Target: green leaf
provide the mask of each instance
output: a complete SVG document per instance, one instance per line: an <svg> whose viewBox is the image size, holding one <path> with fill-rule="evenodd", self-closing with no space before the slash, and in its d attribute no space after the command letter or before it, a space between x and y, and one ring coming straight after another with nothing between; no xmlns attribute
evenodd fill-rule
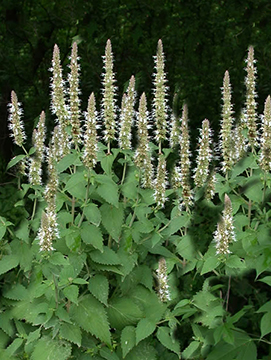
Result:
<svg viewBox="0 0 271 360"><path fill-rule="evenodd" d="M185 347L185 349L182 353L182 357L185 359L189 359L193 358L193 355L199 347L200 346L200 342L198 341L192 341L186 349Z"/></svg>
<svg viewBox="0 0 271 360"><path fill-rule="evenodd" d="M69 358L71 354L71 349L72 351L71 345L67 343L66 342L53 340L47 337L42 337L36 344L34 350L32 354L31 360L65 360Z"/></svg>
<svg viewBox="0 0 271 360"><path fill-rule="evenodd" d="M269 311L262 316L260 327L261 329L261 337L262 337L270 333L271 331L271 314Z"/></svg>
<svg viewBox="0 0 271 360"><path fill-rule="evenodd" d="M267 276L263 278L258 280L259 281L263 282L270 286L271 286L271 276Z"/></svg>
<svg viewBox="0 0 271 360"><path fill-rule="evenodd" d="M114 206L117 207L119 206L119 202L118 186L109 176L105 175L97 175L96 178L98 184L99 184L96 190L96 191L105 201Z"/></svg>
<svg viewBox="0 0 271 360"><path fill-rule="evenodd" d="M6 232L6 230L7 226L1 222L0 223L0 241L2 239Z"/></svg>
<svg viewBox="0 0 271 360"><path fill-rule="evenodd" d="M153 333L156 327L156 322L153 321L148 319L149 318L142 318L138 323L136 329L136 344L140 343L139 342L147 337Z"/></svg>
<svg viewBox="0 0 271 360"><path fill-rule="evenodd" d="M211 271L212 271L217 268L218 265L219 267L220 262L217 257L213 256L208 258L204 261L204 263L201 271L201 275L202 275Z"/></svg>
<svg viewBox="0 0 271 360"><path fill-rule="evenodd" d="M88 221L97 226L99 226L101 221L101 215L100 211L97 206L96 204L90 203L84 207L84 213Z"/></svg>
<svg viewBox="0 0 271 360"><path fill-rule="evenodd" d="M102 217L102 223L105 228L115 241L119 241L119 239L122 229L124 215L123 208L120 203L119 209L108 204L103 204L100 208L101 213Z"/></svg>
<svg viewBox="0 0 271 360"><path fill-rule="evenodd" d="M119 256L111 249L107 247L105 247L104 246L102 254L99 250L95 250L91 252L89 254L92 260L97 263L107 265L117 265L121 264L121 262Z"/></svg>
<svg viewBox="0 0 271 360"><path fill-rule="evenodd" d="M151 346L147 340L141 342L136 346L126 355L125 360L157 360L157 350L152 346Z"/></svg>
<svg viewBox="0 0 271 360"><path fill-rule="evenodd" d="M80 347L81 345L81 343L82 337L80 328L76 325L74 324L62 323L60 327L60 336L64 339L69 341L75 344Z"/></svg>
<svg viewBox="0 0 271 360"><path fill-rule="evenodd" d="M180 345L178 341L177 340L173 340L171 335L170 334L170 329L167 327L159 327L156 335L158 339L161 343L164 346L175 353L179 356L180 356Z"/></svg>
<svg viewBox="0 0 271 360"><path fill-rule="evenodd" d="M66 191L70 193L73 196L78 199L84 200L86 195L86 179L83 172L77 172L77 173L70 175L70 177L65 186L64 191Z"/></svg>
<svg viewBox="0 0 271 360"><path fill-rule="evenodd" d="M116 353L115 353L113 349L111 351L110 349L106 347L102 347L99 352L100 354L103 358L103 359L110 360L120 360L120 359Z"/></svg>
<svg viewBox="0 0 271 360"><path fill-rule="evenodd" d="M195 248L193 240L190 235L186 235L182 237L178 245L177 246L177 252L185 259L189 260L193 260L194 259L196 255Z"/></svg>
<svg viewBox="0 0 271 360"><path fill-rule="evenodd" d="M40 328L34 331L29 333L27 337L27 344L29 344L34 341L38 340L40 336L41 329Z"/></svg>
<svg viewBox="0 0 271 360"><path fill-rule="evenodd" d="M13 325L12 318L11 314L9 310L7 310L5 311L0 313L0 327L5 333L11 337L13 336L15 330ZM1 339L0 341L1 343ZM1 345L0 347L1 349Z"/></svg>
<svg viewBox="0 0 271 360"><path fill-rule="evenodd" d="M66 266L70 265L68 259L64 255L59 252L54 252L54 253L50 255L49 262L54 265L59 265Z"/></svg>
<svg viewBox="0 0 271 360"><path fill-rule="evenodd" d="M69 249L73 252L77 252L80 249L81 243L80 229L76 228L71 228L70 230L65 237L66 244Z"/></svg>
<svg viewBox="0 0 271 360"><path fill-rule="evenodd" d="M78 286L74 285L69 285L63 289L63 292L67 299L76 304L78 304L78 299L79 291Z"/></svg>
<svg viewBox="0 0 271 360"><path fill-rule="evenodd" d="M174 218L170 220L169 226L162 231L161 234L166 237L168 237L173 234L180 230L182 227L187 226L190 220L188 214L185 213L180 216L174 217Z"/></svg>
<svg viewBox="0 0 271 360"><path fill-rule="evenodd" d="M26 155L19 155L14 157L9 161L9 162L6 169L7 170L14 166L21 161L26 158Z"/></svg>
<svg viewBox="0 0 271 360"><path fill-rule="evenodd" d="M131 299L127 297L118 298L112 299L109 303L108 311L108 315L110 322L111 326L117 329L121 329L129 325L133 325L137 323L139 319L143 318L143 312L135 302Z"/></svg>
<svg viewBox="0 0 271 360"><path fill-rule="evenodd" d="M123 357L124 359L128 353L136 344L136 340L135 327L133 326L127 326L122 330L121 335L121 345Z"/></svg>
<svg viewBox="0 0 271 360"><path fill-rule="evenodd" d="M16 237L24 241L28 244L29 242L29 222L25 219L23 220L22 220L17 230L15 231Z"/></svg>
<svg viewBox="0 0 271 360"><path fill-rule="evenodd" d="M106 312L102 304L91 295L86 295L79 303L79 305L72 304L70 311L70 315L77 324L86 331L90 333L104 342L109 345L111 344L111 338L107 316Z"/></svg>
<svg viewBox="0 0 271 360"><path fill-rule="evenodd" d="M258 168L258 166L256 163L252 153L250 153L249 156L246 157L241 159L233 168L231 175L231 179L233 179L237 176L241 174L246 170L250 168Z"/></svg>
<svg viewBox="0 0 271 360"><path fill-rule="evenodd" d="M90 224L86 222L83 222L81 228L81 236L84 243L91 245L96 249L97 249L101 252L103 252L103 237L100 228L94 225Z"/></svg>
<svg viewBox="0 0 271 360"><path fill-rule="evenodd" d="M66 170L68 167L76 165L77 166L81 165L81 163L79 159L78 160L78 155L75 153L70 153L62 158L57 164L57 171L60 173Z"/></svg>
<svg viewBox="0 0 271 360"><path fill-rule="evenodd" d="M14 268L19 264L19 260L17 256L13 255L5 255L1 258L0 263L0 275L5 273Z"/></svg>
<svg viewBox="0 0 271 360"><path fill-rule="evenodd" d="M231 268L245 269L246 267L244 260L240 258L236 255L230 255L228 259L227 257L226 263L226 267L227 266Z"/></svg>
<svg viewBox="0 0 271 360"><path fill-rule="evenodd" d="M101 302L105 305L107 306L108 297L109 293L109 282L107 278L103 275L98 274L96 275L90 279L88 287L89 290L92 294L94 296Z"/></svg>
<svg viewBox="0 0 271 360"><path fill-rule="evenodd" d="M18 283L17 284L10 286L3 291L3 296L9 299L16 300L23 300L27 298L28 296L28 292L24 286Z"/></svg>
<svg viewBox="0 0 271 360"><path fill-rule="evenodd" d="M7 347L6 351L6 355L8 356L12 356L20 347L23 343L23 339L19 338L17 338Z"/></svg>

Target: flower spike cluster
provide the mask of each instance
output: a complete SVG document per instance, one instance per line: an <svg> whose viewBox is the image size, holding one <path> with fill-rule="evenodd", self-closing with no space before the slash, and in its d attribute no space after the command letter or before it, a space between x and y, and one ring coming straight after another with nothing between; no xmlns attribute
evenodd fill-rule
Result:
<svg viewBox="0 0 271 360"><path fill-rule="evenodd" d="M260 152L260 165L263 170L267 172L271 171L271 102L270 95L266 98L264 109L264 114L262 120L261 145Z"/></svg>
<svg viewBox="0 0 271 360"><path fill-rule="evenodd" d="M164 58L163 47L161 39L158 42L156 57L154 57L156 73L154 75L154 89L153 112L153 116L156 126L155 139L159 145L159 153L161 153L161 142L166 139L167 131L167 102L166 95L167 97L166 77L164 70L165 62Z"/></svg>
<svg viewBox="0 0 271 360"><path fill-rule="evenodd" d="M23 111L21 107L21 103L19 103L17 97L16 93L13 91L11 93L11 102L9 105L9 113L10 111L9 120L9 128L11 131L11 137L13 137L14 141L15 144L21 147L22 147L25 140L26 140L26 136L24 130L24 126L21 117L23 113Z"/></svg>
<svg viewBox="0 0 271 360"><path fill-rule="evenodd" d="M110 142L115 139L116 127L116 104L115 106L116 101L115 96L116 88L114 84L115 82L115 76L113 70L113 58L111 42L108 38L105 50L105 55L103 58L104 64L104 68L105 72L103 76L104 77L103 84L104 88L103 90L102 109L101 113L105 128L104 133L104 140L108 146L108 153L110 153Z"/></svg>
<svg viewBox="0 0 271 360"><path fill-rule="evenodd" d="M246 65L247 63L246 69L247 75L245 80L246 90L246 99L245 106L246 104L245 113L245 124L248 131L248 138L249 144L253 150L258 146L257 122L257 114L256 110L257 104L256 100L257 95L256 90L256 74L257 70L255 66L256 61L254 58L254 50L251 45L248 50L248 56L246 60Z"/></svg>
<svg viewBox="0 0 271 360"><path fill-rule="evenodd" d="M216 254L219 255L223 255L230 254L229 245L231 242L236 241L234 227L233 223L232 208L231 200L227 194L225 194L224 201L224 209L222 214L222 218L220 220L217 225L217 228L214 234L214 238L216 249Z"/></svg>
<svg viewBox="0 0 271 360"><path fill-rule="evenodd" d="M154 190L155 188L154 196L157 206L157 208L163 208L166 201L165 193L167 184L167 180L166 161L164 155L160 154L158 160L157 173L156 178L154 182Z"/></svg>
<svg viewBox="0 0 271 360"><path fill-rule="evenodd" d="M130 80L127 92L123 97L122 106L120 117L120 122L119 143L119 147L124 150L131 149L131 136L132 138L131 129L134 118L134 106L136 93L135 92L135 78L133 75Z"/></svg>
<svg viewBox="0 0 271 360"><path fill-rule="evenodd" d="M209 173L209 166L211 159L212 161L211 138L212 132L209 125L209 122L206 118L202 123L202 129L200 129L200 133L198 153L196 161L196 166L195 170L194 179L196 187L200 187L204 186L207 180Z"/></svg>
<svg viewBox="0 0 271 360"><path fill-rule="evenodd" d="M85 166L89 169L93 168L96 164L98 147L97 142L98 142L97 135L97 127L98 129L97 120L97 113L95 103L95 97L93 92L88 99L88 106L87 111L85 114L85 124L84 143L85 149L84 147L84 152L83 159Z"/></svg>
<svg viewBox="0 0 271 360"><path fill-rule="evenodd" d="M232 133L233 119L232 114L233 116L233 107L231 101L231 92L232 92L231 88L229 72L226 71L223 79L222 96L223 105L222 106L222 116L220 136L220 147L222 155L222 171L225 173L232 168L233 162L233 150Z"/></svg>
<svg viewBox="0 0 271 360"><path fill-rule="evenodd" d="M158 293L159 297L162 302L166 302L171 300L170 295L168 281L167 273L167 269L166 262L164 258L162 258L159 260L158 269L156 270L158 282Z"/></svg>
<svg viewBox="0 0 271 360"><path fill-rule="evenodd" d="M137 121L136 123L137 127L137 131L138 143L134 158L136 166L140 169L141 175L141 183L144 188L152 188L153 173L153 169L150 149L149 146L149 137L148 130L150 127L149 122L148 124L149 117L147 109L147 103L145 93L143 93L140 98L139 106L139 110L137 116Z"/></svg>
<svg viewBox="0 0 271 360"><path fill-rule="evenodd" d="M70 118L72 138L72 142L77 146L81 141L80 117L80 101L79 96L80 92L79 87L79 76L80 66L78 63L79 58L78 55L78 51L76 42L74 42L72 48L70 60L70 74L68 75L69 89L69 106Z"/></svg>

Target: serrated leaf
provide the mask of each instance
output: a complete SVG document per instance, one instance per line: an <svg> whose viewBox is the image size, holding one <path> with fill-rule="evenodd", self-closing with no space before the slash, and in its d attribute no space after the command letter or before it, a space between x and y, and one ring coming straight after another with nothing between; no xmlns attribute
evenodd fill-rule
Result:
<svg viewBox="0 0 271 360"><path fill-rule="evenodd" d="M226 266L230 267L231 268L236 268L245 269L246 267L244 260L243 260L236 255L231 255L226 261Z"/></svg>
<svg viewBox="0 0 271 360"><path fill-rule="evenodd" d="M60 336L64 339L69 341L75 344L80 347L82 338L80 327L74 324L62 323L60 329Z"/></svg>
<svg viewBox="0 0 271 360"><path fill-rule="evenodd" d="M193 260L195 257L196 253L195 249L194 242L191 236L187 235L186 235L182 237L178 245L177 246L177 252L184 258L188 260Z"/></svg>
<svg viewBox="0 0 271 360"><path fill-rule="evenodd" d="M182 353L182 357L185 359L189 359L193 358L193 355L198 348L199 348L200 344L200 342L198 341L192 341L186 349L185 347L185 349Z"/></svg>
<svg viewBox="0 0 271 360"><path fill-rule="evenodd" d="M86 331L103 341L109 345L111 344L111 338L107 316L106 312L102 304L96 299L91 295L87 295L79 302L78 306L73 304L70 309L70 315L77 324Z"/></svg>
<svg viewBox="0 0 271 360"><path fill-rule="evenodd" d="M136 343L135 327L133 326L127 326L122 330L121 335L121 345L123 357L124 359L128 353L136 344L135 341Z"/></svg>
<svg viewBox="0 0 271 360"><path fill-rule="evenodd" d="M94 262L101 264L108 265L117 265L121 264L121 261L118 255L111 249L107 247L105 247L104 246L102 254L99 250L95 250L89 253L90 257Z"/></svg>
<svg viewBox="0 0 271 360"><path fill-rule="evenodd" d="M76 153L71 153L65 156L58 162L56 167L58 172L60 173L64 171L69 167L72 165L80 165L80 162Z"/></svg>
<svg viewBox="0 0 271 360"><path fill-rule="evenodd" d="M0 327L5 333L11 337L14 333L14 328L13 323L11 320L11 315L9 310L7 310L5 311L0 313Z"/></svg>
<svg viewBox="0 0 271 360"><path fill-rule="evenodd" d="M65 266L69 265L69 263L68 259L64 255L59 252L52 252L54 253L50 255L49 262L54 265L61 265Z"/></svg>
<svg viewBox="0 0 271 360"><path fill-rule="evenodd" d="M163 230L161 234L166 237L168 237L173 234L180 230L182 227L187 226L187 225L189 221L190 220L188 215L186 213L171 219L171 220L168 227Z"/></svg>
<svg viewBox="0 0 271 360"><path fill-rule="evenodd" d="M118 208L112 206L108 204L103 204L100 208L101 213L102 217L102 223L105 228L115 241L119 241L119 237L121 233L124 215L123 208L121 204Z"/></svg>
<svg viewBox="0 0 271 360"><path fill-rule="evenodd" d="M0 275L5 273L14 268L19 264L19 260L17 256L13 255L5 255L1 258L0 263Z"/></svg>
<svg viewBox="0 0 271 360"><path fill-rule="evenodd" d="M65 186L64 191L66 191L76 198L83 200L85 199L86 193L86 188L85 190L86 184L86 179L83 172L78 172L76 173L71 175Z"/></svg>
<svg viewBox="0 0 271 360"><path fill-rule="evenodd" d="M179 356L180 356L180 345L178 340L173 340L171 335L170 334L170 329L167 327L159 327L156 335L158 339L161 343L164 346L175 353Z"/></svg>
<svg viewBox="0 0 271 360"><path fill-rule="evenodd" d="M109 176L105 175L98 175L97 174L96 179L99 184L96 190L97 193L107 202L115 207L119 207L119 199L118 186Z"/></svg>
<svg viewBox="0 0 271 360"><path fill-rule="evenodd" d="M103 237L100 228L94 225L84 222L81 227L81 236L84 243L91 245L96 249L98 249L101 253L103 250Z"/></svg>
<svg viewBox="0 0 271 360"><path fill-rule="evenodd" d="M21 161L26 158L26 155L20 155L13 157L9 162L6 169L8 170L9 169L14 166Z"/></svg>
<svg viewBox="0 0 271 360"><path fill-rule="evenodd" d="M67 299L76 304L78 304L78 299L79 291L78 286L74 285L69 285L63 289L63 292Z"/></svg>
<svg viewBox="0 0 271 360"><path fill-rule="evenodd" d="M44 337L37 341L37 342L31 357L31 360L65 360L69 358L71 354L72 349L70 344L62 341L59 341L53 340L47 337Z"/></svg>
<svg viewBox="0 0 271 360"><path fill-rule="evenodd" d="M237 176L244 172L246 169L251 168L258 168L258 166L256 163L252 153L250 155L246 157L241 159L233 168L231 175L231 179L233 179Z"/></svg>
<svg viewBox="0 0 271 360"><path fill-rule="evenodd" d="M1 222L0 223L0 241L2 239L6 232L6 230L7 226Z"/></svg>
<svg viewBox="0 0 271 360"><path fill-rule="evenodd" d="M19 338L17 338L7 347L6 351L6 355L8 356L12 356L19 348L23 343L23 339Z"/></svg>
<svg viewBox="0 0 271 360"><path fill-rule="evenodd" d="M28 297L28 293L25 287L22 285L18 283L16 284L11 286L3 291L3 296L9 299L16 300L23 300L27 298Z"/></svg>
<svg viewBox="0 0 271 360"><path fill-rule="evenodd" d="M99 353L100 353L100 355L104 358L102 359L111 360L120 360L120 359L116 353L115 353L113 349L111 351L110 349L106 347L102 347Z"/></svg>
<svg viewBox="0 0 271 360"><path fill-rule="evenodd" d="M99 226L101 221L101 215L100 211L97 206L96 204L90 203L84 207L84 213L88 221L97 226Z"/></svg>
<svg viewBox="0 0 271 360"><path fill-rule="evenodd" d="M109 288L109 283L107 278L103 275L98 274L96 275L90 279L88 287L89 290L92 294L94 296L101 302L107 306L108 305L107 300L108 302Z"/></svg>
<svg viewBox="0 0 271 360"><path fill-rule="evenodd" d="M41 330L40 328L34 331L29 333L27 337L27 341L26 344L28 344L34 341L39 339Z"/></svg>
<svg viewBox="0 0 271 360"><path fill-rule="evenodd" d="M142 342L141 342L136 346L126 355L125 360L156 360L158 359L157 355L157 351L154 347L149 344L149 342L143 340Z"/></svg>
<svg viewBox="0 0 271 360"><path fill-rule="evenodd" d="M263 278L258 280L259 281L263 282L270 286L271 286L271 276L267 276Z"/></svg>
<svg viewBox="0 0 271 360"><path fill-rule="evenodd" d="M15 231L16 237L24 241L28 244L29 242L29 222L25 219L23 220L22 220L17 230Z"/></svg>
<svg viewBox="0 0 271 360"><path fill-rule="evenodd" d="M142 318L138 323L136 329L136 344L137 344L144 339L153 333L156 327L156 323L154 321L150 320L147 318Z"/></svg>
<svg viewBox="0 0 271 360"><path fill-rule="evenodd" d="M211 271L212 271L217 268L218 265L219 267L220 262L217 257L213 256L208 258L204 261L204 263L201 271L201 275L202 275Z"/></svg>
<svg viewBox="0 0 271 360"><path fill-rule="evenodd" d="M109 302L108 311L108 318L109 316L111 326L117 329L121 329L129 325L133 325L139 321L143 316L143 312L135 302L131 299L126 297L118 298L113 299Z"/></svg>

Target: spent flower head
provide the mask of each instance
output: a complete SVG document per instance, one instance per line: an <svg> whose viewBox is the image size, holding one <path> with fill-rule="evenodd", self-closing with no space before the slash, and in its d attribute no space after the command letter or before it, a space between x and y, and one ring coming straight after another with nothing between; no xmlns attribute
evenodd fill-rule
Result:
<svg viewBox="0 0 271 360"><path fill-rule="evenodd" d="M18 101L16 93L13 90L11 93L11 103L8 105L10 114L9 117L9 128L11 131L11 137L13 137L14 141L15 144L21 147L22 147L25 140L26 140L26 136L24 130L24 126L22 121L21 118L23 111L21 107L21 103L19 102Z"/></svg>

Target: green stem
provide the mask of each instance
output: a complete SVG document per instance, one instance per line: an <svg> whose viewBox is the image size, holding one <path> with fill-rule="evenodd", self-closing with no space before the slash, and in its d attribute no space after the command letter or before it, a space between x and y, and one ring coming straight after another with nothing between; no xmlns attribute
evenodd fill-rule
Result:
<svg viewBox="0 0 271 360"><path fill-rule="evenodd" d="M124 183L126 173L127 165L127 157L125 153L124 161L125 159L123 170L122 178L120 186L121 185Z"/></svg>

